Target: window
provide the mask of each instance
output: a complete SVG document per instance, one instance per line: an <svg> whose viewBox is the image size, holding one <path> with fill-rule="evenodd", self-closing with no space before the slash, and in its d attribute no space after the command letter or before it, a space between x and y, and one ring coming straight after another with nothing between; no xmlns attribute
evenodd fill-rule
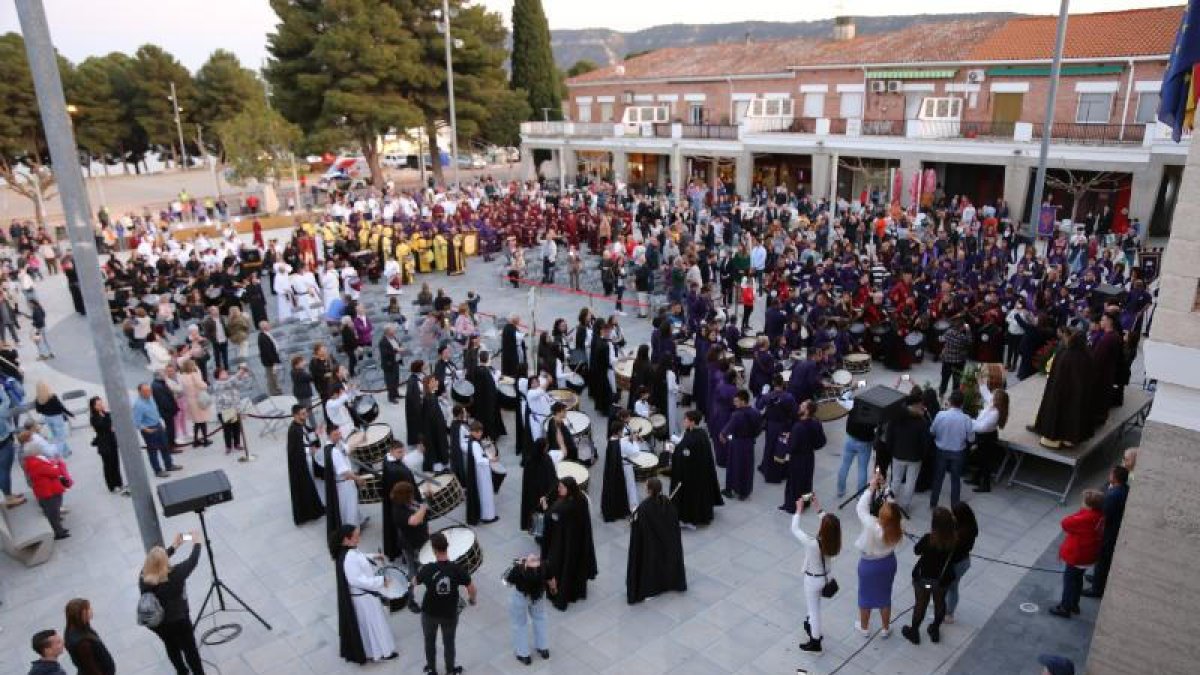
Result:
<svg viewBox="0 0 1200 675"><path fill-rule="evenodd" d="M746 117L750 107L751 101L742 100L734 102L734 124L739 123Z"/></svg>
<svg viewBox="0 0 1200 675"><path fill-rule="evenodd" d="M810 118L823 118L825 115L825 94L821 93L807 93L804 98L803 109L803 117Z"/></svg>
<svg viewBox="0 0 1200 675"><path fill-rule="evenodd" d="M1076 118L1076 123L1093 124L1103 124L1109 122L1111 114L1113 94L1109 93L1079 93Z"/></svg>
<svg viewBox="0 0 1200 675"><path fill-rule="evenodd" d="M1137 106L1135 114L1135 122L1141 124L1148 124L1157 121L1157 112L1160 102L1160 92L1143 92L1139 93Z"/></svg>
<svg viewBox="0 0 1200 675"><path fill-rule="evenodd" d="M925 97L920 108L919 120L957 120L961 118L963 99L958 97Z"/></svg>
<svg viewBox="0 0 1200 675"><path fill-rule="evenodd" d="M613 119L613 103L600 103L600 121L605 122L611 122Z"/></svg>
<svg viewBox="0 0 1200 675"><path fill-rule="evenodd" d="M688 120L690 124L703 124L705 120L704 107L703 103L692 103L689 107L689 111Z"/></svg>
<svg viewBox="0 0 1200 675"><path fill-rule="evenodd" d="M578 122L591 122L591 117L592 107L590 103L588 104L578 104Z"/></svg>
<svg viewBox="0 0 1200 675"><path fill-rule="evenodd" d="M840 101L840 117L845 118L861 118L863 105L863 94L858 92L844 92L839 95Z"/></svg>

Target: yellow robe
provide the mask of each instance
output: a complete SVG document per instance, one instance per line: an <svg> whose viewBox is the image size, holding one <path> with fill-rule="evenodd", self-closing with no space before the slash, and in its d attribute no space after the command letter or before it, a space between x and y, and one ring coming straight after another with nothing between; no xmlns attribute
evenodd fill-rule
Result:
<svg viewBox="0 0 1200 675"><path fill-rule="evenodd" d="M465 260L464 237L462 234L455 234L451 237L447 269L449 275L462 275L465 271Z"/></svg>
<svg viewBox="0 0 1200 675"><path fill-rule="evenodd" d="M433 271L434 255L431 244L425 236L415 236L412 244L417 262L417 271L423 273L427 273Z"/></svg>
<svg viewBox="0 0 1200 675"><path fill-rule="evenodd" d="M401 266L401 274L400 276L402 285L410 285L414 281L415 263L412 254L412 250L407 241L401 239L397 245L395 251L395 255Z"/></svg>
<svg viewBox="0 0 1200 675"><path fill-rule="evenodd" d="M437 271L445 271L447 267L448 243L445 237L440 233L435 236L433 241L434 261L434 266Z"/></svg>

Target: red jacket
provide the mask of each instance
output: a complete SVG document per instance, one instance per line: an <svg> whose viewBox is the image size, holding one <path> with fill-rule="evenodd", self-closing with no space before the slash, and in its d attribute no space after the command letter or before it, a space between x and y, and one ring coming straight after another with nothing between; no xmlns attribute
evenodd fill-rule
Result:
<svg viewBox="0 0 1200 675"><path fill-rule="evenodd" d="M65 493L68 485L72 482L65 463L59 458L50 459L39 455L26 457L23 461L27 477L35 497L39 500L47 499ZM66 486L61 479L66 478Z"/></svg>
<svg viewBox="0 0 1200 675"><path fill-rule="evenodd" d="M1102 545L1103 525L1103 511L1083 507L1077 512L1063 518L1061 524L1065 537L1058 553L1065 564L1077 567L1092 565L1096 562Z"/></svg>

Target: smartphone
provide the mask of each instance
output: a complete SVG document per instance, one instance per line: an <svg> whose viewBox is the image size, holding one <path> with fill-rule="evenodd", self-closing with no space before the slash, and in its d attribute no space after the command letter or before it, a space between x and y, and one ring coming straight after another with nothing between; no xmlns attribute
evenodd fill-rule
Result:
<svg viewBox="0 0 1200 675"><path fill-rule="evenodd" d="M193 536L190 534L184 534L181 539L185 542L189 542L193 541Z"/></svg>
<svg viewBox="0 0 1200 675"><path fill-rule="evenodd" d="M803 503L807 505L812 503L813 497L813 493L808 493L801 496Z"/></svg>

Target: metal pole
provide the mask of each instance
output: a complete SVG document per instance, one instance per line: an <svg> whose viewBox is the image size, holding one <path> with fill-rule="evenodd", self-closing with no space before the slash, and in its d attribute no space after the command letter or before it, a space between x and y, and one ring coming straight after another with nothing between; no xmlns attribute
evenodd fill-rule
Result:
<svg viewBox="0 0 1200 675"><path fill-rule="evenodd" d="M443 16L445 23L445 48L447 75L447 84L451 133L452 161L454 179L456 189L461 189L459 174L457 135L452 50L453 46L449 8L449 0L443 0Z"/></svg>
<svg viewBox="0 0 1200 675"><path fill-rule="evenodd" d="M179 139L179 167L181 171L186 171L186 150L184 142L184 136L181 123L180 112L176 91L175 82L170 83L171 97L174 113L174 117L177 128Z"/></svg>
<svg viewBox="0 0 1200 675"><path fill-rule="evenodd" d="M1051 68L1049 88L1044 116L1041 142L1032 203L1029 207L1033 213L1029 221L1032 227L1032 240L1036 241L1039 237L1041 212L1047 168L1048 157L1057 91L1059 82L1068 18L1069 0L1061 0L1060 12L1058 18L1055 50Z"/></svg>
<svg viewBox="0 0 1200 675"><path fill-rule="evenodd" d="M293 189L295 204L295 208L298 210L302 209L302 204L295 158L295 153L289 150L290 170L291 176L293 183Z"/></svg>
<svg viewBox="0 0 1200 675"><path fill-rule="evenodd" d="M58 176L59 188L90 330L107 398L115 425L121 462L130 486L136 520L145 548L163 544L162 536L141 447L141 438L133 422L130 397L124 381L102 280L87 196L75 142L68 118L61 80L44 10L41 0L15 0L43 125L53 163Z"/></svg>

